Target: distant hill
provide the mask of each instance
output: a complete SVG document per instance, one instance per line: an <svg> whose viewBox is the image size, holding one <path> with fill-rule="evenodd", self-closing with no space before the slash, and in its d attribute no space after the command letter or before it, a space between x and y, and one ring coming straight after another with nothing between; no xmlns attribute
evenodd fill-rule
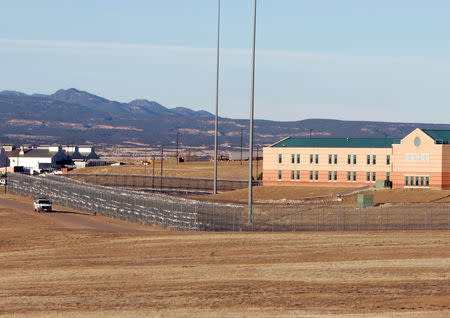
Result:
<svg viewBox="0 0 450 318"><path fill-rule="evenodd" d="M139 99L124 103L109 100L84 91L72 89L60 90L50 95L39 94L27 95L21 92L0 91L0 143L32 144L55 143L91 143L99 145L128 144L156 146L161 144L165 146L174 145L177 132L181 132L181 141L183 145L196 146L209 146L213 145L214 116L206 111L197 111L184 107L168 108L154 101ZM282 122L266 120L255 120L255 145L267 145L288 136L308 138L311 131L312 137L403 137L417 127L432 129L450 129L450 124L402 123L333 120L327 119L308 119L294 122ZM244 144L247 144L248 134L248 119L220 118L219 125L220 136L219 141L222 147L232 146L236 147L240 145L240 133L244 131Z"/></svg>

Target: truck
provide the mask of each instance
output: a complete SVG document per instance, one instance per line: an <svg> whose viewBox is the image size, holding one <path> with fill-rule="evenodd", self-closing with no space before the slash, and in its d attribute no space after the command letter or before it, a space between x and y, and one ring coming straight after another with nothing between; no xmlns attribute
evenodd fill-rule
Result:
<svg viewBox="0 0 450 318"><path fill-rule="evenodd" d="M49 212L52 211L52 203L49 199L45 198L39 198L39 199L33 202L33 206L34 212L38 212L45 211Z"/></svg>

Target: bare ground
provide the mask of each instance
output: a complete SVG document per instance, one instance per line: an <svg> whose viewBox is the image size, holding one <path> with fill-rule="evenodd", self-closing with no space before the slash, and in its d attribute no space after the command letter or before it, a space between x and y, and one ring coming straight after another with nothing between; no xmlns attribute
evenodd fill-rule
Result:
<svg viewBox="0 0 450 318"><path fill-rule="evenodd" d="M268 317L279 316L324 317L331 316L354 317L448 317L450 313L450 232L290 233L189 233L165 232L149 228L146 233L140 225L79 213L69 221L63 217L70 214L59 208L59 213L33 214L26 199L19 203L0 197L0 315L7 317L142 317L146 316L163 317Z"/></svg>
<svg viewBox="0 0 450 318"><path fill-rule="evenodd" d="M344 192L356 188L325 186L292 186L284 185L282 186L272 185L253 187L253 197L254 201L259 202L275 201L284 199L294 201L326 199L336 199L338 193ZM374 195L374 203L450 203L450 190L409 189L380 189L373 191L363 191L358 194L370 194ZM198 199L222 202L232 201L245 203L248 199L248 188L226 192L214 195L198 196L191 196ZM356 207L357 198L357 194L342 197L342 204L354 204Z"/></svg>
<svg viewBox="0 0 450 318"><path fill-rule="evenodd" d="M213 166L214 166L213 162L187 162L176 164L176 162L164 161L163 166L163 175L168 176L194 178L207 178L212 179L214 173ZM141 164L135 164L133 165L111 166L90 167L74 170L70 173L104 174L125 174L148 175L153 175L153 166L152 164L145 166ZM248 161L244 161L241 166L240 162L230 161L218 161L218 179L239 180L247 180L249 168L248 165ZM259 161L257 168L256 163L254 161L253 174L256 177L262 170L262 161ZM161 175L161 170L160 161L155 161L155 175Z"/></svg>

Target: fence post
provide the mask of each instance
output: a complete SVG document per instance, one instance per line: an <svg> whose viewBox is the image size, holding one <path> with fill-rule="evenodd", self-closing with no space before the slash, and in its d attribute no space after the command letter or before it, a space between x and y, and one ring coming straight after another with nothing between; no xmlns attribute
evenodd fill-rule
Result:
<svg viewBox="0 0 450 318"><path fill-rule="evenodd" d="M357 209L359 210L359 216L358 231L362 230L361 229L361 209Z"/></svg>
<svg viewBox="0 0 450 318"><path fill-rule="evenodd" d="M296 229L296 208L294 208L294 219L293 230L295 233Z"/></svg>
<svg viewBox="0 0 450 318"><path fill-rule="evenodd" d="M319 231L319 208L317 205L316 212L316 230Z"/></svg>
<svg viewBox="0 0 450 318"><path fill-rule="evenodd" d="M340 209L338 206L337 210L337 214L336 212L337 218L337 224L336 231L339 231L339 215Z"/></svg>
<svg viewBox="0 0 450 318"><path fill-rule="evenodd" d="M433 230L433 214L432 205L430 205L430 230Z"/></svg>
<svg viewBox="0 0 450 318"><path fill-rule="evenodd" d="M275 209L275 204L273 205L272 214L272 233L274 230L274 215L275 211L274 213Z"/></svg>
<svg viewBox="0 0 450 318"><path fill-rule="evenodd" d="M216 208L214 204L213 207L213 231L215 231L215 220L216 222L215 217L215 208Z"/></svg>
<svg viewBox="0 0 450 318"><path fill-rule="evenodd" d="M406 205L402 204L402 208L403 224L403 231L405 231L405 206Z"/></svg>

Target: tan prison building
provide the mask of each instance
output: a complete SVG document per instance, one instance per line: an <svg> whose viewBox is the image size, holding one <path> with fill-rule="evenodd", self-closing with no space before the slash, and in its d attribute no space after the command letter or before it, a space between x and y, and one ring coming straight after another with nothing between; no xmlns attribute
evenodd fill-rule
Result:
<svg viewBox="0 0 450 318"><path fill-rule="evenodd" d="M386 180L392 182L392 187L450 189L450 130L436 130L416 129L402 139L386 138L287 138L263 149L263 184L303 184L359 186L375 184L376 180Z"/></svg>

